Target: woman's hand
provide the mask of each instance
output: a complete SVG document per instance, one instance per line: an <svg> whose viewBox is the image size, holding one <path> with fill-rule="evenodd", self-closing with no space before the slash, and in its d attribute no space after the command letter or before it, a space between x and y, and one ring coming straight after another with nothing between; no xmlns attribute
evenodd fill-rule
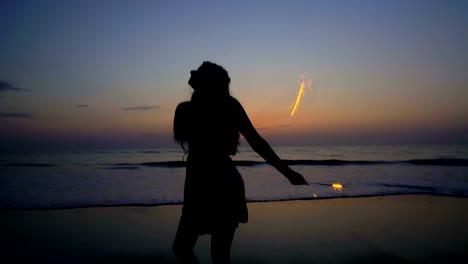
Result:
<svg viewBox="0 0 468 264"><path fill-rule="evenodd" d="M308 185L308 184L303 176L297 172L292 170L290 170L286 175L285 173L286 178L290 181L291 184L296 185Z"/></svg>

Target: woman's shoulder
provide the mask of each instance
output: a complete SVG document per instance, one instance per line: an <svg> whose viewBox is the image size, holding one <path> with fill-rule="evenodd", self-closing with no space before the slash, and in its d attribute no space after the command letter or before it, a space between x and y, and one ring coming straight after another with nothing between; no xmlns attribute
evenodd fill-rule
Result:
<svg viewBox="0 0 468 264"><path fill-rule="evenodd" d="M184 113L191 112L191 111L193 107L193 103L190 101L186 101L179 103L176 108L176 113ZM230 96L227 102L228 108L229 109L236 111L243 110L243 107L241 103L235 98L231 96Z"/></svg>
<svg viewBox="0 0 468 264"><path fill-rule="evenodd" d="M243 108L240 102L235 98L231 96L230 97L230 98L229 102L232 108L233 106L236 109L241 109Z"/></svg>
<svg viewBox="0 0 468 264"><path fill-rule="evenodd" d="M176 108L176 112L185 112L190 110L191 106L191 102L189 101L185 101L180 103L179 103Z"/></svg>
<svg viewBox="0 0 468 264"><path fill-rule="evenodd" d="M184 101L180 103L179 103L177 107L177 108L182 107L180 108L186 107L190 107L191 103L191 101Z"/></svg>

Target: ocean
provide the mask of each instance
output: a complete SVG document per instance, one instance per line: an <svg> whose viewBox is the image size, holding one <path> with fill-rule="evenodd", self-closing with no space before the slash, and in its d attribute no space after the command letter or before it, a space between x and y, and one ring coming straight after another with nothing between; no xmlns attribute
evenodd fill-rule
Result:
<svg viewBox="0 0 468 264"><path fill-rule="evenodd" d="M330 146L272 147L282 159L286 160L292 168L301 173L310 184L306 186L293 186L277 171L249 147L241 147L238 154L233 157L245 183L246 197L249 202L306 199L320 199L407 194L424 194L468 197L468 145L408 146ZM107 149L72 151L37 151L25 153L0 153L0 209L70 208L102 206L181 204L183 200L183 188L185 176L184 152L179 148L168 148L164 149ZM334 188L333 183L341 184L342 188Z"/></svg>

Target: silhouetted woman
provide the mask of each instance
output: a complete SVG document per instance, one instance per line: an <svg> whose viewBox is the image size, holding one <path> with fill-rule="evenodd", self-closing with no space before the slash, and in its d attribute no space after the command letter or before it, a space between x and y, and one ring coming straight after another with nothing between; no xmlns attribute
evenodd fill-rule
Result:
<svg viewBox="0 0 468 264"><path fill-rule="evenodd" d="M198 235L211 234L211 253L213 263L229 263L231 246L235 231L239 224L248 222L248 216L243 179L237 170L230 156L236 154L239 141L240 132L244 136L251 148L287 178L294 185L308 184L302 176L294 171L276 155L270 146L256 131L240 103L230 95L229 90L230 79L225 69L217 64L206 61L196 70L191 71L191 77L188 82L194 91L190 101L180 103L176 108L174 122L174 137L188 154L187 159L183 209L173 247L174 254L181 263L199 263L193 251Z"/></svg>

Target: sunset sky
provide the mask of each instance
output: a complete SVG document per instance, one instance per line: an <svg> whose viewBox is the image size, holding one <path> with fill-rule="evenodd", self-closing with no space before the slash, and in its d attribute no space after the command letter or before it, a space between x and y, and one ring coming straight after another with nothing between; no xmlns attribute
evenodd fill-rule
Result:
<svg viewBox="0 0 468 264"><path fill-rule="evenodd" d="M0 148L91 147L176 147L172 139L172 121L177 103L190 99L191 89L187 83L191 71L207 60L223 65L231 76L231 94L241 102L260 133L273 145L437 144L446 143L455 144L468 142L468 1L393 0L383 1L93 1L16 1L1 1L0 46ZM307 90L294 116L289 116L299 88L298 77L305 72L312 81L312 88Z"/></svg>

